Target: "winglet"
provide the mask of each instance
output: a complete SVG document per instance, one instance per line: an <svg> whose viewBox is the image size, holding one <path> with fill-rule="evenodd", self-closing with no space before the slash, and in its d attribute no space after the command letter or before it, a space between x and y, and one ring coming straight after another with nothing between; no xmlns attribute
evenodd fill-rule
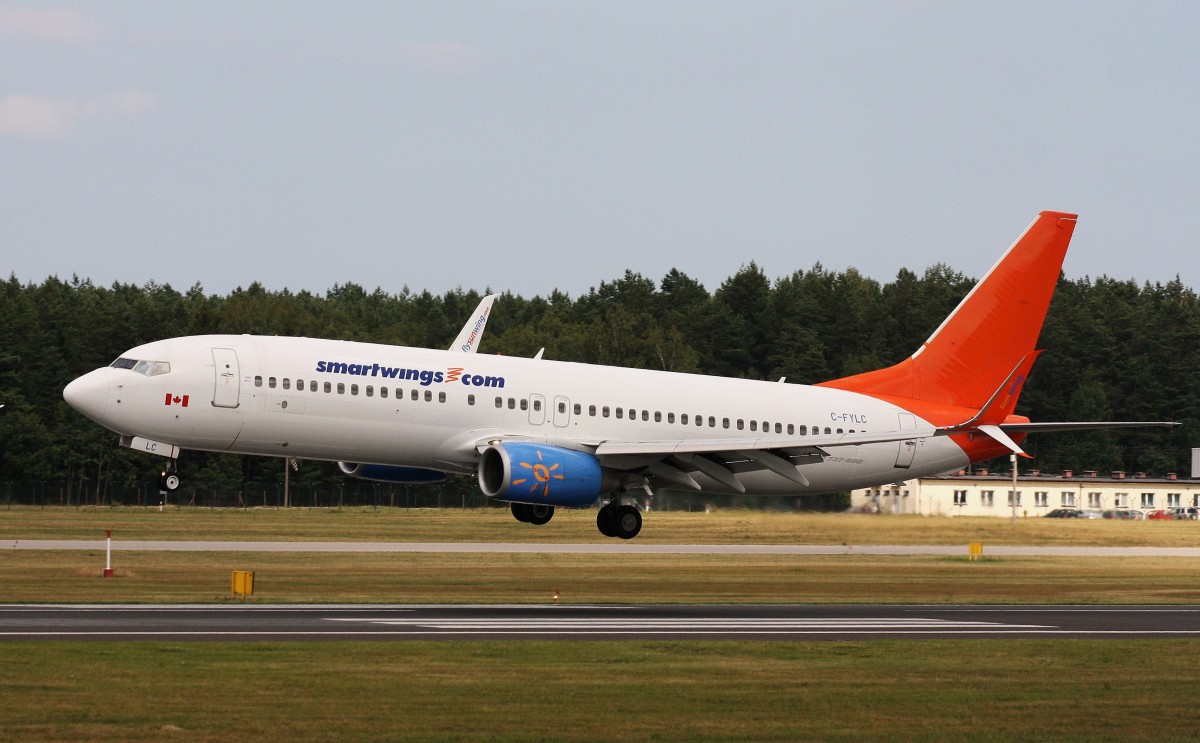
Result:
<svg viewBox="0 0 1200 743"><path fill-rule="evenodd" d="M470 317L448 350L470 353L476 352L484 331L493 304L498 295L493 294L483 297L475 311Z"/></svg>
<svg viewBox="0 0 1200 743"><path fill-rule="evenodd" d="M1035 351L1022 358L1004 381L992 394L985 405L971 419L959 424L938 429L940 435L966 432L976 430L985 434L1014 453L1027 458L1032 458L1000 427L1014 411L1016 403L1033 364L1041 352Z"/></svg>

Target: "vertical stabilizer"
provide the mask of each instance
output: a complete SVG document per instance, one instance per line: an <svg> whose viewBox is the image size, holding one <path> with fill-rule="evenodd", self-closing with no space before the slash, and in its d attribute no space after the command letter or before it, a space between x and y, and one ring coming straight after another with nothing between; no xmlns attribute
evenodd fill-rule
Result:
<svg viewBox="0 0 1200 743"><path fill-rule="evenodd" d="M903 398L978 409L984 407L1017 366L1029 366L1077 218L1074 214L1043 211L930 337L911 357L891 367L826 382L819 385L881 397Z"/></svg>

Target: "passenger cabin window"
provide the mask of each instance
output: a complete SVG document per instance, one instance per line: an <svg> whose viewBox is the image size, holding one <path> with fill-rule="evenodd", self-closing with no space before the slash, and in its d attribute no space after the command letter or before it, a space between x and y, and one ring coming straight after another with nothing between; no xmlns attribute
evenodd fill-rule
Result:
<svg viewBox="0 0 1200 743"><path fill-rule="evenodd" d="M324 385L323 389L325 393L330 393L332 390L332 383L330 382L325 382Z"/></svg>
<svg viewBox="0 0 1200 743"><path fill-rule="evenodd" d="M255 387L263 387L263 377L260 375L256 375L254 379L254 383Z"/></svg>
<svg viewBox="0 0 1200 743"><path fill-rule="evenodd" d="M337 394L341 395L345 393L345 383L337 383Z"/></svg>
<svg viewBox="0 0 1200 743"><path fill-rule="evenodd" d="M271 389L275 389L277 386L277 379L273 376L268 378L268 387Z"/></svg>
<svg viewBox="0 0 1200 743"><path fill-rule="evenodd" d="M282 378L282 389L286 390L290 390L290 378Z"/></svg>

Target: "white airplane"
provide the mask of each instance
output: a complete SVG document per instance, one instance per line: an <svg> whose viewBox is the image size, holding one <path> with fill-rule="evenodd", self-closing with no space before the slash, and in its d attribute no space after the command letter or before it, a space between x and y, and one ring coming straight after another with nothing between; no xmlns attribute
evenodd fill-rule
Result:
<svg viewBox="0 0 1200 743"><path fill-rule="evenodd" d="M294 337L214 335L166 339L127 350L115 362L72 381L63 392L67 404L120 436L120 444L169 459L163 487L179 487L174 464L182 449L336 461L348 476L397 483L439 483L448 473L473 474L487 498L508 503L517 520L544 525L558 507L588 507L602 500L596 523L604 535L632 539L642 526L634 494L669 489L755 495L798 495L842 491L944 472L1013 452L1029 432L1163 423L1033 423L1013 410L1038 351L1034 349L1077 218L1070 213L1043 212L915 354L894 366L812 386L466 353L475 349L492 302L487 297L449 351Z"/></svg>

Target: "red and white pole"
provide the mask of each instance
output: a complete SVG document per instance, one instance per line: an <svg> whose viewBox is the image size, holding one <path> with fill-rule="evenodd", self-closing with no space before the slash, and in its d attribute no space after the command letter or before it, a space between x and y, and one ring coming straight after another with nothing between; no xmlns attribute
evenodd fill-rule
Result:
<svg viewBox="0 0 1200 743"><path fill-rule="evenodd" d="M103 577L113 577L114 574L111 565L111 530L106 530L106 566L103 572Z"/></svg>

